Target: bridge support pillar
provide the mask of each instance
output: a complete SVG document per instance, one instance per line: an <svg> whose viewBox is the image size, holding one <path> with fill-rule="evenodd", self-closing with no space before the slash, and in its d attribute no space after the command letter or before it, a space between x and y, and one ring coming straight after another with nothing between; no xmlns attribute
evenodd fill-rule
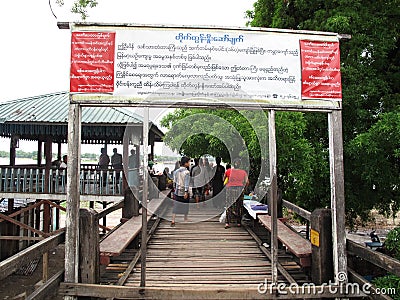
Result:
<svg viewBox="0 0 400 300"><path fill-rule="evenodd" d="M124 206L122 209L122 218L125 219L129 219L135 216L139 216L139 198L138 200L139 194L139 190L135 187L127 187L124 192Z"/></svg>
<svg viewBox="0 0 400 300"><path fill-rule="evenodd" d="M96 284L100 282L100 277L99 264L100 260L99 253L99 241L98 222L97 213L92 209L85 209L81 208L79 212L79 224L80 228L79 237L79 255L80 253L79 262L79 283L87 283Z"/></svg>

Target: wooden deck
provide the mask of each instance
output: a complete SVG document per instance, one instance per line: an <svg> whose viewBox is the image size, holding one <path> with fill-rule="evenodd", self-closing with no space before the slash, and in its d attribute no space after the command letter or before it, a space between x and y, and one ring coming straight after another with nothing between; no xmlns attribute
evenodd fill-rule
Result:
<svg viewBox="0 0 400 300"><path fill-rule="evenodd" d="M217 213L214 209L201 206L199 210L191 207L190 214L191 222L186 223L180 222L183 218L178 215L176 227L170 227L169 220L162 220L155 233L148 243L146 274L146 287L152 287L241 287L256 287L261 283L270 279L271 263L248 232L242 227L233 227L229 229L224 229L224 224L219 223ZM290 256L282 254L279 261L295 280L299 282L307 282L307 276L301 271L301 267L293 261ZM138 287L140 283L140 263L138 263L124 285L134 287ZM286 281L283 276L279 276L279 281ZM113 267L111 263L108 269L112 271ZM117 270L121 272L119 263ZM196 221L207 219L202 222Z"/></svg>

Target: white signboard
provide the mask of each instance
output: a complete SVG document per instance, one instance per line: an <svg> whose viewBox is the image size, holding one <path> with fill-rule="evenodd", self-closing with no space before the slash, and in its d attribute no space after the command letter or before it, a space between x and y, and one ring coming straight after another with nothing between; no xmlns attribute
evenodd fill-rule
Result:
<svg viewBox="0 0 400 300"><path fill-rule="evenodd" d="M249 30L233 30L190 28L181 28L115 27L98 29L99 28L76 28L72 33L71 66L71 93L91 95L105 94L132 99L166 99L170 100L199 98L241 102L256 101L271 101L295 103L310 99L341 101L340 64L338 38L333 34L321 35L287 32L269 32Z"/></svg>

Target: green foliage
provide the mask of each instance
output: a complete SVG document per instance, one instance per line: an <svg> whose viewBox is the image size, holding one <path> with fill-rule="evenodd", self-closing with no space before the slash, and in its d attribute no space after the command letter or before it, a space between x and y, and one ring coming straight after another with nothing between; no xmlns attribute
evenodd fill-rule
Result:
<svg viewBox="0 0 400 300"><path fill-rule="evenodd" d="M250 157L251 168L249 177L253 186L259 177L262 161L268 161L268 130L267 117L264 112L224 110L184 109L178 109L163 118L161 125L169 129L165 136L164 140L171 148L191 157L197 157L207 154L222 157L223 161L230 162L229 152L239 151L244 146ZM311 210L317 207L326 206L329 201L329 166L327 152L323 140L312 144L305 137L308 127L308 121L303 113L279 112L276 115L276 132L279 176L278 181L284 193L285 199L299 204ZM238 132L243 139L244 145L237 142L230 145L229 141L238 141L234 131ZM201 134L197 133L201 129Z"/></svg>
<svg viewBox="0 0 400 300"><path fill-rule="evenodd" d="M394 300L400 300L400 277L397 276L392 274L389 274L389 275L381 277L374 278L372 282L376 287L383 291Z"/></svg>
<svg viewBox="0 0 400 300"><path fill-rule="evenodd" d="M397 259L400 259L400 227L398 227L393 229L388 233L388 234L385 240L385 242L384 244L386 249L390 251L393 255L391 255Z"/></svg>
<svg viewBox="0 0 400 300"><path fill-rule="evenodd" d="M359 216L366 218L370 209L375 207L388 215L398 212L400 206L399 189L399 125L400 97L400 0L379 1L313 0L258 0L254 5L254 10L247 12L249 26L338 32L351 35L351 39L340 41L343 92L343 130L344 144L346 208L349 219ZM301 143L309 143L311 149L322 151L324 157L303 154L314 167L307 175L314 176L313 184L329 185L325 158L327 146L326 119L318 115L307 115L304 135L300 137L292 136ZM324 189L317 190L313 189L325 200ZM297 160L296 164L306 164L302 161Z"/></svg>
<svg viewBox="0 0 400 300"><path fill-rule="evenodd" d="M284 194L284 198L305 208L311 211L316 208L328 206L330 200L329 187L329 167L328 152L323 139L315 141L307 140L307 131L309 127L309 121L304 113L283 112L279 112L276 117L276 135L277 143L279 184ZM315 132L320 132L315 126Z"/></svg>
<svg viewBox="0 0 400 300"><path fill-rule="evenodd" d="M400 143L400 112L394 112L382 113L375 124L365 132L358 135L352 140L348 144L346 148L347 156L346 165L350 166L347 173L353 184L350 188L352 192L347 198L348 202L354 210L362 210L365 206L370 207L376 206L382 213L394 216L399 210L400 189L399 191L400 165L399 147ZM359 199L363 199L362 203Z"/></svg>
<svg viewBox="0 0 400 300"><path fill-rule="evenodd" d="M80 15L81 19L83 20L87 20L85 19L89 16L88 14L88 10L86 9L96 7L98 4L99 3L95 0L75 0L71 9L71 12ZM63 6L64 4L64 0L56 0L56 2L59 6Z"/></svg>

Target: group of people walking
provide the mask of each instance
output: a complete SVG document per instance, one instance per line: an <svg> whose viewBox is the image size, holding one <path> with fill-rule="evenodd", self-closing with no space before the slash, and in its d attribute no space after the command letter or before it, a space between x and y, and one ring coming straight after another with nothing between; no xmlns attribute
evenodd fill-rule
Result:
<svg viewBox="0 0 400 300"><path fill-rule="evenodd" d="M190 187L198 209L199 203L205 200L206 194L212 191L212 202L214 207L219 208L225 206L226 212L226 220L225 229L230 228L231 223L236 219L237 226L241 226L241 220L243 213L243 203L244 191L248 184L248 176L246 171L241 169L241 159L235 159L233 163L233 168L226 168L221 165L221 158L217 157L215 166L211 167L207 159L199 158L194 159L194 164L190 169L190 158L185 156L181 158L180 167L173 172L174 192L174 203L171 226L175 226L175 219L177 214L184 214L184 221L188 221L189 206L190 198ZM224 191L224 184L226 184L226 194Z"/></svg>
<svg viewBox="0 0 400 300"><path fill-rule="evenodd" d="M195 158L193 166L190 166L192 160L184 155L173 172L173 187L174 203L171 226L175 226L175 219L177 214L184 215L184 221L188 221L189 205L191 197L190 190L198 209L202 201L204 203L208 194L212 193L211 201L214 207L220 209L225 208L226 214L226 218L225 229L230 228L231 224L235 221L237 226L241 226L241 220L243 213L243 205L244 191L248 184L248 175L246 171L241 168L241 161L239 158L234 160L232 169L229 164L225 167L221 165L222 157L216 157L216 166L211 166L207 158ZM113 149L113 156L110 158L107 154L106 149L102 147L98 165L100 170L106 170L111 162L114 169L118 170L122 170L122 155L118 153L116 148ZM134 150L132 154L129 158L131 168L131 163L136 162ZM119 172L117 174L119 178Z"/></svg>

